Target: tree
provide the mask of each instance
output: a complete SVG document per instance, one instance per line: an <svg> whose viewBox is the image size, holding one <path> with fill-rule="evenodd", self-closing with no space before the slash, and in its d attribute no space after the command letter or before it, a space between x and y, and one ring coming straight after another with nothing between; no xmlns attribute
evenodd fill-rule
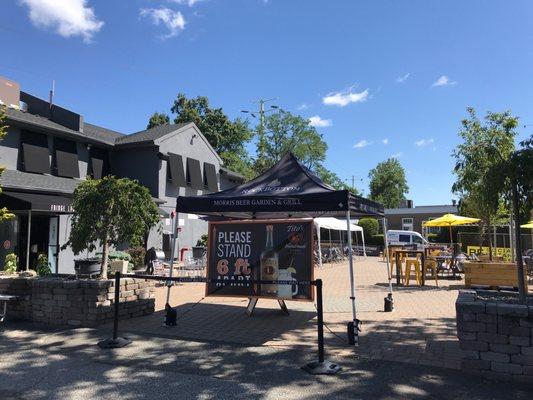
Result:
<svg viewBox="0 0 533 400"><path fill-rule="evenodd" d="M107 265L110 246L126 243L133 245L140 243L145 233L152 227L156 225L159 219L157 206L151 197L149 190L136 181L125 178L119 179L113 176L107 176L99 180L86 180L79 184L74 193L73 204L74 212L72 220L69 243L76 255L86 249L90 251L95 250L97 241L102 247L101 278L107 279Z"/></svg>
<svg viewBox="0 0 533 400"><path fill-rule="evenodd" d="M466 212L470 216L480 218L480 244L487 234L488 227L499 220L502 214L508 214L505 199L505 192L509 193L509 176L501 175L501 179L495 179L495 171L503 168L503 164L508 164L515 147L514 142L519 119L512 116L509 111L501 113L488 112L481 122L473 108L467 108L468 117L462 121L462 128L459 135L463 141L454 150L453 155L456 161L454 171L456 180L452 187L452 191L460 196L460 206L461 212ZM491 239L489 235L489 247L493 248ZM490 254L492 258L492 250Z"/></svg>
<svg viewBox="0 0 533 400"><path fill-rule="evenodd" d="M387 208L397 208L405 197L409 190L405 175L405 171L397 158L390 158L385 161L378 163L376 167L369 172L370 184L369 183L370 193L370 198L382 204Z"/></svg>
<svg viewBox="0 0 533 400"><path fill-rule="evenodd" d="M249 129L247 122L239 118L232 120L224 113L222 108L212 108L207 97L199 96L195 98L189 99L182 93L179 93L171 109L176 116L174 120L175 123L181 123L194 122L212 146L222 159L226 167L234 171L249 177L251 172L250 166L251 162L245 147L245 144L251 140L253 136L253 132Z"/></svg>
<svg viewBox="0 0 533 400"><path fill-rule="evenodd" d="M316 129L310 125L308 120L288 112L280 112L264 117L264 127L259 126L255 129L259 138L257 145L256 158L253 165L253 169L256 175L261 174L280 160L289 150L308 168L315 173L327 184L337 189L349 189L335 173L327 169L323 164L328 146Z"/></svg>
<svg viewBox="0 0 533 400"><path fill-rule="evenodd" d="M322 136L310 125L308 120L287 112L281 112L265 117L265 123L263 160L256 160L255 167L255 173L260 174L280 160L290 150L305 166L311 170L315 170L321 166L326 157L327 145Z"/></svg>
<svg viewBox="0 0 533 400"><path fill-rule="evenodd" d="M379 224L377 220L378 219L370 218L361 218L357 224L363 228L364 236L367 238L371 238L379 233Z"/></svg>
<svg viewBox="0 0 533 400"><path fill-rule="evenodd" d="M5 123L6 115L4 106L0 106L0 140L2 140L7 134L7 130L8 126ZM14 215L7 210L7 208L3 207L4 208L0 208L0 223L7 220L14 218ZM0 167L0 175L1 177L2 173L5 169L6 168ZM0 194L1 192L1 185L0 187Z"/></svg>
<svg viewBox="0 0 533 400"><path fill-rule="evenodd" d="M155 112L150 118L146 129L150 129L161 125L168 125L170 120L168 115L167 114Z"/></svg>

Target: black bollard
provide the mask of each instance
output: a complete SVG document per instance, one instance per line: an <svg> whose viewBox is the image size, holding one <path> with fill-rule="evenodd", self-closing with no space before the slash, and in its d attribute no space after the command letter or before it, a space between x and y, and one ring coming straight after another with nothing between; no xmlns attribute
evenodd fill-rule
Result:
<svg viewBox="0 0 533 400"><path fill-rule="evenodd" d="M307 364L301 368L312 375L331 375L335 374L341 370L341 367L337 364L324 360L325 356L324 346L323 325L323 312L322 289L322 279L317 279L315 284L317 289L317 322L318 344L318 361Z"/></svg>
<svg viewBox="0 0 533 400"><path fill-rule="evenodd" d="M394 307L393 299L392 297L392 293L389 293L387 297L385 298L384 299L384 312L392 312Z"/></svg>
<svg viewBox="0 0 533 400"><path fill-rule="evenodd" d="M119 306L120 301L120 283L121 273L116 271L115 276L115 285L114 308L113 335L112 338L109 338L102 341L98 342L98 346L105 349L108 348L118 348L123 347L130 344L131 340L127 338L122 337L118 337Z"/></svg>

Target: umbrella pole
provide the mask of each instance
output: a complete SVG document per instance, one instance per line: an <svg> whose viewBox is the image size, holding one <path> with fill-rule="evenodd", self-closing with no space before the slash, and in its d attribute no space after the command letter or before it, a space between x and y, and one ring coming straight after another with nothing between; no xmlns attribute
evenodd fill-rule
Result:
<svg viewBox="0 0 533 400"><path fill-rule="evenodd" d="M452 228L450 223L449 227L450 241L451 246L453 247L453 243Z"/></svg>

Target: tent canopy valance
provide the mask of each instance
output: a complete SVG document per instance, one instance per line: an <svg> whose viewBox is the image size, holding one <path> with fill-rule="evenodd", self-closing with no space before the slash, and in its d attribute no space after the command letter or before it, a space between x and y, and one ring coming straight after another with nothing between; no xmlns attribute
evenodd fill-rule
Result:
<svg viewBox="0 0 533 400"><path fill-rule="evenodd" d="M339 219L331 217L320 217L314 219L315 226L318 228L322 228L332 230L343 231L347 231L347 226L346 221L339 220ZM362 232L364 230L359 226L352 223L350 225L350 231Z"/></svg>
<svg viewBox="0 0 533 400"><path fill-rule="evenodd" d="M344 216L348 210L352 216L383 216L384 210L382 205L351 193L347 190L337 190L326 184L318 177L301 163L292 153L287 153L277 164L261 175L250 181L223 191L197 196L178 196L177 201L176 211L182 213L192 213L230 218L281 218L305 216Z"/></svg>

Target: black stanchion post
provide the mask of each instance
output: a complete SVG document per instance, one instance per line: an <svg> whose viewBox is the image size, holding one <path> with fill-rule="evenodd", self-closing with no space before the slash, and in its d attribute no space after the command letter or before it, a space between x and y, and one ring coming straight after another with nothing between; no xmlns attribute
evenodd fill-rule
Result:
<svg viewBox="0 0 533 400"><path fill-rule="evenodd" d="M318 279L313 283L316 285L317 303L317 322L318 344L318 361L307 364L301 368L312 375L330 375L335 374L341 370L341 367L337 364L325 360L323 324L323 309L322 286L322 279Z"/></svg>
<svg viewBox="0 0 533 400"><path fill-rule="evenodd" d="M100 348L118 348L123 347L131 343L131 340L123 337L121 338L118 337L118 325L119 315L120 293L120 285L121 273L116 271L115 276L115 282L114 313L113 329L113 333L112 338L109 338L97 343Z"/></svg>
<svg viewBox="0 0 533 400"><path fill-rule="evenodd" d="M322 281L318 278L316 287L317 295L317 317L318 349L318 354L319 362L322 363L324 362L324 344L323 321L323 312L322 289Z"/></svg>

